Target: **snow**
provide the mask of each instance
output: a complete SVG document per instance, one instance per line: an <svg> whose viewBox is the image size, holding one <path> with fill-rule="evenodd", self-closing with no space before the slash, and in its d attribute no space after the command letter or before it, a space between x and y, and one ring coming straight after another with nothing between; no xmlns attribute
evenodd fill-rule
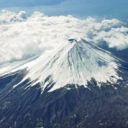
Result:
<svg viewBox="0 0 128 128"><path fill-rule="evenodd" d="M68 85L72 84L76 86L83 86L87 87L87 82L91 80L92 78L96 80L98 84L98 86L101 86L101 83L109 82L113 83L117 82L118 79L122 79L118 76L118 65L119 67L117 60L109 53L98 47L92 43L90 43L86 41L81 39L80 41L72 40L72 44L70 41L66 43L61 45L61 46L56 48L56 50L51 51L47 52L31 62L26 65L27 69L27 73L22 82L27 79L29 79L33 83L29 86L33 86L39 83L40 83L42 90L43 91L49 87L49 91L53 91L60 88L66 87L69 89Z"/></svg>

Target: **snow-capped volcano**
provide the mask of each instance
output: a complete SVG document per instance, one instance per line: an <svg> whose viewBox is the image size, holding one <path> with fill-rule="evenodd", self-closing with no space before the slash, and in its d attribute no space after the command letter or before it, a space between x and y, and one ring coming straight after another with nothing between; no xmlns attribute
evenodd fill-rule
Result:
<svg viewBox="0 0 128 128"><path fill-rule="evenodd" d="M99 86L103 83L108 83L106 82L115 83L118 79L122 79L118 76L118 62L115 57L113 57L110 53L105 51L92 43L86 41L82 39L78 41L74 39L68 39L70 40L66 44L59 47L55 50L51 52L43 54L43 55L27 64L25 67L27 69L27 73L24 78L21 82L25 81L26 79L30 79L31 83L31 87L39 83L41 86L42 90L48 88L50 92L51 91L70 85L80 86L82 85L86 87L87 87L87 83L92 79L96 80ZM18 86L18 84L14 86L14 87Z"/></svg>
<svg viewBox="0 0 128 128"><path fill-rule="evenodd" d="M44 53L40 56L26 62L20 63L21 66L16 66L14 65L11 71L9 70L5 75L0 77L0 120L0 126L6 128L12 127L13 128L34 128L38 127L51 128L56 128L57 125L60 128L85 128L86 125L89 128L95 128L92 126L100 127L99 121L103 122L109 128L115 126L128 126L121 123L122 119L127 123L128 115L125 114L128 113L128 108L127 110L128 102L127 98L128 94L128 77L127 79L128 74L127 69L123 69L123 64L115 57L110 53L100 48L92 42L88 42L82 39L78 41L74 39L68 39L70 40L59 46L54 50L50 50ZM120 117L118 119L114 117ZM108 121L106 124L106 120Z"/></svg>

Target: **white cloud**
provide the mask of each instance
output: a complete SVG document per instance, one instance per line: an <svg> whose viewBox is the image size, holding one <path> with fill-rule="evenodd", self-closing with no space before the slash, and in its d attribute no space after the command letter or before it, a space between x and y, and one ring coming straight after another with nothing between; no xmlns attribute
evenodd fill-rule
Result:
<svg viewBox="0 0 128 128"><path fill-rule="evenodd" d="M52 16L50 17L43 14L39 12L34 12L31 16L27 16L25 12L23 11L17 13L8 11L3 11L0 15L0 64L11 62L15 60L20 60L27 59L33 56L39 55L48 50L54 49L60 45L65 44L69 38L74 38L78 39L83 38L87 40L92 41L96 43L101 43L101 41L106 41L109 47L114 47L120 50L123 49L128 48L128 38L127 34L128 32L128 28L122 24L119 20L113 19L109 19L97 20L93 18L88 18L83 20L76 18L72 16Z"/></svg>
<svg viewBox="0 0 128 128"><path fill-rule="evenodd" d="M13 12L6 10L2 10L0 14L0 24L6 24L13 23L17 21L17 22L20 21L18 22L24 21L27 17L27 16L25 11L20 11L19 13Z"/></svg>

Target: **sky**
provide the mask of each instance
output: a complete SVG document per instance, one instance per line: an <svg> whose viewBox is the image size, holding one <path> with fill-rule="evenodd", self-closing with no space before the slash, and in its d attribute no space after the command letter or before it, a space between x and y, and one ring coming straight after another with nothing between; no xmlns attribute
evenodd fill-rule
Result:
<svg viewBox="0 0 128 128"><path fill-rule="evenodd" d="M29 12L33 10L38 10L43 12L48 15L71 15L79 17L89 17L89 16L105 18L116 18L127 21L128 17L128 10L127 6L128 4L128 0L21 0L23 1L17 0L0 0L0 8L3 9L9 8L14 9L20 10L23 9L28 11Z"/></svg>

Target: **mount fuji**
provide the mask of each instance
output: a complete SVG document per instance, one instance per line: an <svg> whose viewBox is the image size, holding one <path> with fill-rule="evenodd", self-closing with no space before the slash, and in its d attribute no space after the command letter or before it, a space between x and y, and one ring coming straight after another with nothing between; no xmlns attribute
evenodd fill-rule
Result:
<svg viewBox="0 0 128 128"><path fill-rule="evenodd" d="M99 87L100 85L101 87L101 83L105 83L108 82L112 83L116 83L117 81L122 79L119 75L118 73L120 72L119 69L120 63L119 65L119 60L110 53L102 49L97 46L92 42L88 42L82 39L83 40L78 41L74 39L68 39L70 40L66 44L59 47L55 50L51 52L42 55L32 61L27 63L24 67L25 68L27 72L23 79L20 83L24 82L26 79L30 79L31 83L30 86L35 86L33 85L40 84L43 92L46 88L50 91L53 91L57 89L62 88L68 85L82 86L86 87L88 82L92 80L90 79L95 79L97 82ZM19 83L15 85L12 87L17 87Z"/></svg>
<svg viewBox="0 0 128 128"><path fill-rule="evenodd" d="M47 52L37 57L30 60L24 61L14 64L5 71L0 71L0 128L86 128L128 128L128 92L128 81L127 74L128 76L127 62L120 57L116 56L112 51L107 51L92 42L89 42L83 39L77 40L73 39L69 39L66 43L61 45L55 49Z"/></svg>

